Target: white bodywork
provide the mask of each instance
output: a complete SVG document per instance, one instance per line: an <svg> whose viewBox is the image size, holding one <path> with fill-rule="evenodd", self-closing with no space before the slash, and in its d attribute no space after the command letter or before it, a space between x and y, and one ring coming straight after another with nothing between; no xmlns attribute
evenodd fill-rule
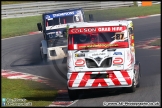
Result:
<svg viewBox="0 0 162 108"><path fill-rule="evenodd" d="M89 49L88 48L89 53L84 50L79 50L75 49L75 47L77 47L78 46L74 44L74 49L75 50L68 50L67 61L68 70L67 77L68 80L67 83L69 89L82 89L99 88L103 88L122 87L128 87L132 86L132 82L134 75L135 55L135 53L131 50L132 46L130 44L130 39L128 31L128 29L127 29L123 31L129 43L129 47L127 48L114 48L106 50L102 49L93 50ZM111 21L107 22L100 22L88 23L72 24L68 27L70 28L99 27L103 27L103 29L98 29L100 30L104 30L104 27L104 26L118 26L120 25L128 27L126 28L132 27L132 21ZM110 66L106 67L89 68L88 69L87 64L85 59L90 59L94 61L97 65L98 66L102 65L100 64L107 58L111 58L112 62ZM108 78L104 78L100 79L90 78L91 73L92 74L108 74L109 76ZM94 59L98 57L101 59L100 62L96 62L98 61ZM81 55L81 54L85 56L79 57L74 56L76 55ZM120 62L120 64L113 64L116 62Z"/></svg>

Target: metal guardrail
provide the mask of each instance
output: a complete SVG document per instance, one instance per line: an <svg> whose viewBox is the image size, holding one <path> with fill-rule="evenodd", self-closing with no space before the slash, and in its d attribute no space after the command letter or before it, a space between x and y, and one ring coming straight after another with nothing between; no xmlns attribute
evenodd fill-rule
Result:
<svg viewBox="0 0 162 108"><path fill-rule="evenodd" d="M74 8L82 8L85 10L83 11L94 10L98 10L114 8L121 7L125 7L132 6L134 5L133 1L101 1L103 2L97 1L62 1L46 1L44 2L38 2L26 3L18 4L6 5L2 5L1 12L1 17L2 19L7 18L12 18L21 17L32 16L41 15L42 13L49 12L61 9Z"/></svg>
<svg viewBox="0 0 162 108"><path fill-rule="evenodd" d="M152 4L161 4L161 1L152 1Z"/></svg>
<svg viewBox="0 0 162 108"><path fill-rule="evenodd" d="M152 4L161 4L161 1L152 1ZM142 1L136 1L138 6L142 6Z"/></svg>

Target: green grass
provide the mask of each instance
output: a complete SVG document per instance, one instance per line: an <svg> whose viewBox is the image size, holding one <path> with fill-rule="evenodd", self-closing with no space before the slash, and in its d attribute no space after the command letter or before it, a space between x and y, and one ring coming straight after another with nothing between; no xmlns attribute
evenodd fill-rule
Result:
<svg viewBox="0 0 162 108"><path fill-rule="evenodd" d="M89 11L85 11L86 19L88 19L88 15L91 14L95 15L94 16L94 19L98 21L105 20L114 20L124 18L140 16L144 15L159 14L160 14L161 5L159 4L155 5L146 7L122 7L113 9L101 10ZM27 34L30 32L34 31L38 31L36 23L41 22L41 16L31 16L33 17L16 18L2 19L2 33L1 38L5 38L15 36Z"/></svg>
<svg viewBox="0 0 162 108"><path fill-rule="evenodd" d="M36 23L39 22L41 22L41 16L32 16L30 17L15 18L3 19L2 22L2 38L5 38L15 36L27 34L30 32L34 31L38 31Z"/></svg>
<svg viewBox="0 0 162 108"><path fill-rule="evenodd" d="M2 92L1 91L2 95L2 98L15 99L13 98L24 99L28 100L25 102L32 102L32 106L38 106L36 107L40 106L44 107L49 105L53 102L55 97L57 93L57 91L53 88L38 82L26 80L20 79L13 79L1 78L2 84L1 82L2 86L2 90L1 88Z"/></svg>
<svg viewBox="0 0 162 108"><path fill-rule="evenodd" d="M149 44L151 46L160 46L161 44L161 39L157 39L157 40Z"/></svg>
<svg viewBox="0 0 162 108"><path fill-rule="evenodd" d="M35 1L1 1L1 5L5 5L14 4L26 3L33 2L37 2Z"/></svg>

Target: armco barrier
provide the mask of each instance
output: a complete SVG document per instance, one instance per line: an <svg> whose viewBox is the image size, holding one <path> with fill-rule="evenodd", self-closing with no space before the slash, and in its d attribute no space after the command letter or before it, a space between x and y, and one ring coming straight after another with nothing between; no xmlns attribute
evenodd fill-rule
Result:
<svg viewBox="0 0 162 108"><path fill-rule="evenodd" d="M136 1L138 6L143 6L145 5L141 5L145 2L150 2L151 6L153 4L161 4L161 1ZM147 6L149 6L148 4Z"/></svg>
<svg viewBox="0 0 162 108"><path fill-rule="evenodd" d="M133 6L134 5L133 1L101 1L103 2L97 1L43 1L45 2L40 2L24 3L18 4L6 5L2 5L1 12L1 17L2 19L7 18L13 18L20 17L33 16L40 15L45 12L49 12L61 9L76 8L82 8L85 10L83 11L94 10L108 9L112 8L123 7Z"/></svg>

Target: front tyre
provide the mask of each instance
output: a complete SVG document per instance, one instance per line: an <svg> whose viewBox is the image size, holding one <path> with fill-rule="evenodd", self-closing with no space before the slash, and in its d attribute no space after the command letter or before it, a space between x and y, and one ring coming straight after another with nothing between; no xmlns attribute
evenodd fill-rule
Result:
<svg viewBox="0 0 162 108"><path fill-rule="evenodd" d="M132 93L136 91L136 87L134 79L133 78L132 85L132 86L127 88L127 91L130 93Z"/></svg>
<svg viewBox="0 0 162 108"><path fill-rule="evenodd" d="M127 92L132 93L136 91L137 81L138 83L138 78L137 73L138 75L137 71L134 70L134 76L132 80L132 86L127 88Z"/></svg>

